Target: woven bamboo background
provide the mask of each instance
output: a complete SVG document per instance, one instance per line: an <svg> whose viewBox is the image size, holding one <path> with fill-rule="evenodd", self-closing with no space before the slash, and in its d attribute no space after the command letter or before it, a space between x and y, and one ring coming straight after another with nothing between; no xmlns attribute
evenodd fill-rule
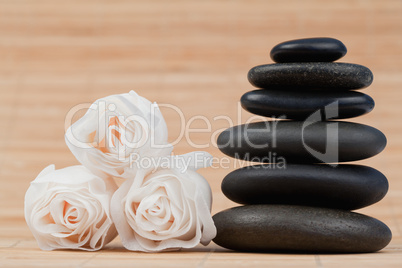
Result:
<svg viewBox="0 0 402 268"><path fill-rule="evenodd" d="M402 267L402 182L400 176L402 145L401 133L402 93L402 1L347 0L331 1L267 1L263 0L235 1L138 1L120 0L110 1L0 0L0 266L7 267L37 266L42 267L163 267L264 267L271 266L334 267L368 267L373 266ZM251 115L244 111L238 116L238 101L243 93L253 88L247 81L246 74L252 66L271 62L268 51L276 44L285 40L316 36L330 36L342 40L348 48L348 54L341 60L369 66L375 77L372 86L364 90L376 100L376 107L372 113L352 120L377 127L388 136L388 146L383 153L362 163L377 168L389 178L390 191L382 201L360 211L382 220L391 228L394 237L389 246L379 253L350 255L247 254L227 251L212 243L208 247L161 254L148 254L125 251L118 238L105 249L94 253L71 251L44 252L39 249L25 222L23 215L23 198L30 181L47 165L53 163L59 168L78 164L64 143L64 120L69 110L76 104L90 102L107 95L127 92L132 89L147 98L158 103L175 105L184 112L186 124L195 115L204 116L213 122L211 131L180 138L180 118L176 112L167 108L162 109L169 128L170 141L179 139L174 152L180 154L195 150L192 143L209 145L204 149L216 157L224 157L211 142L211 133L229 126L225 120L213 120L216 116L225 115L233 118L235 123L247 120ZM213 213L235 205L220 192L220 184L224 176L234 168L234 160L228 168L209 168L201 171L211 184L214 196ZM192 128L206 128L205 123L198 119L190 124Z"/></svg>

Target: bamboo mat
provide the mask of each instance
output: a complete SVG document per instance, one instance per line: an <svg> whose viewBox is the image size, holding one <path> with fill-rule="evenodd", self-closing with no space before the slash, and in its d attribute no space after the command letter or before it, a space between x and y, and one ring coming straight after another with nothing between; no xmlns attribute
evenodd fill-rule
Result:
<svg viewBox="0 0 402 268"><path fill-rule="evenodd" d="M163 267L264 267L271 266L332 267L367 267L371 266L402 267L402 184L400 176L402 145L401 133L402 93L402 1L266 1L262 0L236 1L110 1L0 0L0 256L0 267L36 266L41 267ZM185 115L184 122L192 128L206 128L205 122L199 120L189 121L194 116L203 116L211 121L211 130L204 133L192 133L185 137L180 137L181 119L177 112L166 107L161 109L168 124L170 141L178 140L174 153L181 154L195 150L192 144L207 144L205 150L217 157L224 157L214 145L213 133L228 127L228 122L214 118L221 115L229 116L236 123L245 122L251 115L244 111L238 112L240 95L253 88L247 81L246 74L252 66L271 62L268 51L276 44L285 40L316 36L329 36L342 40L348 48L348 54L341 60L369 66L375 77L372 86L364 90L376 100L376 108L370 114L351 120L371 125L383 131L388 136L388 146L380 155L361 162L379 169L389 178L390 191L382 201L360 211L386 222L393 232L393 240L387 248L376 254L331 255L271 254L250 254L228 251L212 243L208 246L179 252L148 254L125 251L118 238L105 249L94 253L71 251L44 252L39 249L25 222L23 215L23 197L30 183L45 166L53 163L59 168L78 164L64 143L64 120L69 110L77 104L90 102L107 95L127 92L132 89L141 95L160 104L176 105ZM227 168L210 168L200 171L211 184L214 197L212 213L234 206L220 191L220 184L224 176L235 168L233 160Z"/></svg>

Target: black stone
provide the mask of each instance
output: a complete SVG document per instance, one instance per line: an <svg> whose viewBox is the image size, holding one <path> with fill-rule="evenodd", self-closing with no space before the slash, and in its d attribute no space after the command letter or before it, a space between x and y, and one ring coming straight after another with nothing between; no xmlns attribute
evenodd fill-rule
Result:
<svg viewBox="0 0 402 268"><path fill-rule="evenodd" d="M270 55L272 60L279 63L298 62L331 62L339 59L346 55L347 50L344 44L340 41L336 39L332 38L308 38L304 39L300 39L288 41L281 43L277 45L271 50Z"/></svg>
<svg viewBox="0 0 402 268"><path fill-rule="evenodd" d="M350 91L332 91L328 92L306 91L261 90L254 90L244 94L241 99L241 104L244 109L255 114L270 117L279 117L284 116L289 119L303 120L307 118L313 113L318 111L318 113L325 111L327 115L332 115L331 118L322 118L322 120L352 118L368 113L373 109L375 104L373 99L369 96L360 92Z"/></svg>
<svg viewBox="0 0 402 268"><path fill-rule="evenodd" d="M339 165L335 167L327 165L309 165L287 164L284 168L279 168L273 164L259 165L250 166L235 170L227 175L222 182L222 191L228 198L235 202L243 204L281 204L302 205L333 208L351 210L362 208L380 201L386 194L388 190L388 182L385 176L380 172L373 168L360 165Z"/></svg>
<svg viewBox="0 0 402 268"><path fill-rule="evenodd" d="M335 63L317 62L315 63L284 63L270 64L257 66L251 69L248 74L248 79L251 84L259 88L278 89L291 89L296 90L300 89L323 90L349 90L365 88L371 84L373 79L373 74L368 68L360 65L347 63Z"/></svg>
<svg viewBox="0 0 402 268"><path fill-rule="evenodd" d="M277 205L251 205L229 209L214 215L213 219L217 229L217 236L212 240L217 244L226 248L241 251L264 252L298 252L321 253L363 253L374 252L382 249L390 242L392 234L389 228L382 222L369 216L347 211L324 208L318 208L299 206Z"/></svg>
<svg viewBox="0 0 402 268"><path fill-rule="evenodd" d="M322 162L327 163L355 161L371 157L381 152L386 147L386 138L383 133L372 127L361 124L347 122L327 121L323 122L303 121L288 121L264 121L241 125L230 128L222 132L217 139L218 148L224 153L229 156L249 161L277 163L277 162L318 163Z"/></svg>

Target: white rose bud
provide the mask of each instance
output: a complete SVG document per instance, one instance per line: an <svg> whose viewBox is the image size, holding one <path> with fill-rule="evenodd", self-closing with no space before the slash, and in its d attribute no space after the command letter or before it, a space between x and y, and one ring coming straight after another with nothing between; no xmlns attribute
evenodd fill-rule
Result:
<svg viewBox="0 0 402 268"><path fill-rule="evenodd" d="M25 195L25 218L28 225L42 250L65 249L78 249L90 251L98 250L115 238L117 233L110 215L110 200L117 186L112 179L103 179L93 174L86 168L82 166L73 166L58 170L55 170L54 165L50 165L41 172L31 184Z"/></svg>
<svg viewBox="0 0 402 268"><path fill-rule="evenodd" d="M201 152L193 153L176 157L170 157L170 167L164 168L160 167L151 173L145 170L139 170L134 178L126 181L122 185L113 196L111 206L111 214L123 244L125 248L136 251L155 252L166 250L195 247L199 243L206 245L216 236L216 229L210 213L212 201L212 194L209 184L201 175L196 172L196 168L210 166L211 155Z"/></svg>
<svg viewBox="0 0 402 268"><path fill-rule="evenodd" d="M93 103L85 115L69 127L65 135L66 142L71 151L80 163L98 175L104 177L111 176L127 178L133 176L137 170L131 168L132 156L151 157L159 157L169 155L172 150L172 146L167 142L168 134L166 123L156 103L152 103L131 90L128 94L112 95L98 100Z"/></svg>

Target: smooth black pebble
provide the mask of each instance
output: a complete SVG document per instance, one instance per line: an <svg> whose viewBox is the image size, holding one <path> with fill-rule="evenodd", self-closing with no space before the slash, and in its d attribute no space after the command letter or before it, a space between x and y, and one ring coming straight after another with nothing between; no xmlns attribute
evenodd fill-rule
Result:
<svg viewBox="0 0 402 268"><path fill-rule="evenodd" d="M281 204L302 205L351 210L362 208L373 204L381 200L386 194L388 190L388 180L382 173L371 167L359 165L351 165L347 164L334 167L327 165L310 165L288 164L283 167L279 167L273 164L268 164L264 165L254 165L235 170L227 175L222 182L222 190L226 197L235 202L243 204Z"/></svg>
<svg viewBox="0 0 402 268"><path fill-rule="evenodd" d="M309 63L284 63L270 64L257 66L251 69L248 74L248 79L251 84L258 88L277 89L291 89L296 90L300 89L323 90L348 90L359 89L367 87L373 82L373 74L368 68L357 64L345 63L311 62Z"/></svg>
<svg viewBox="0 0 402 268"><path fill-rule="evenodd" d="M288 41L281 43L277 45L271 50L270 55L272 60L278 63L299 62L330 62L335 61L343 57L347 52L345 45L340 41L336 39L332 38L308 38L304 39L300 39Z"/></svg>
<svg viewBox="0 0 402 268"><path fill-rule="evenodd" d="M329 163L355 161L371 157L381 152L386 147L386 138L382 132L372 127L358 123L331 121L285 121L264 121L240 125L227 129L220 134L217 140L218 148L227 155L236 158L250 161L272 163L276 162L315 163Z"/></svg>
<svg viewBox="0 0 402 268"><path fill-rule="evenodd" d="M366 215L340 210L299 206L279 205L251 205L228 209L212 216L217 230L217 236L212 240L217 244L226 248L241 251L264 252L282 252L339 253L365 253L378 251L388 245L392 236L390 229L382 222Z"/></svg>
<svg viewBox="0 0 402 268"><path fill-rule="evenodd" d="M303 120L307 118L315 112L325 112L326 116L321 120L352 118L368 113L374 108L375 102L370 96L359 92L351 91L332 91L328 92L306 91L296 91L268 90L256 90L245 93L241 98L241 104L244 109L255 114L270 117L282 117L289 119Z"/></svg>

